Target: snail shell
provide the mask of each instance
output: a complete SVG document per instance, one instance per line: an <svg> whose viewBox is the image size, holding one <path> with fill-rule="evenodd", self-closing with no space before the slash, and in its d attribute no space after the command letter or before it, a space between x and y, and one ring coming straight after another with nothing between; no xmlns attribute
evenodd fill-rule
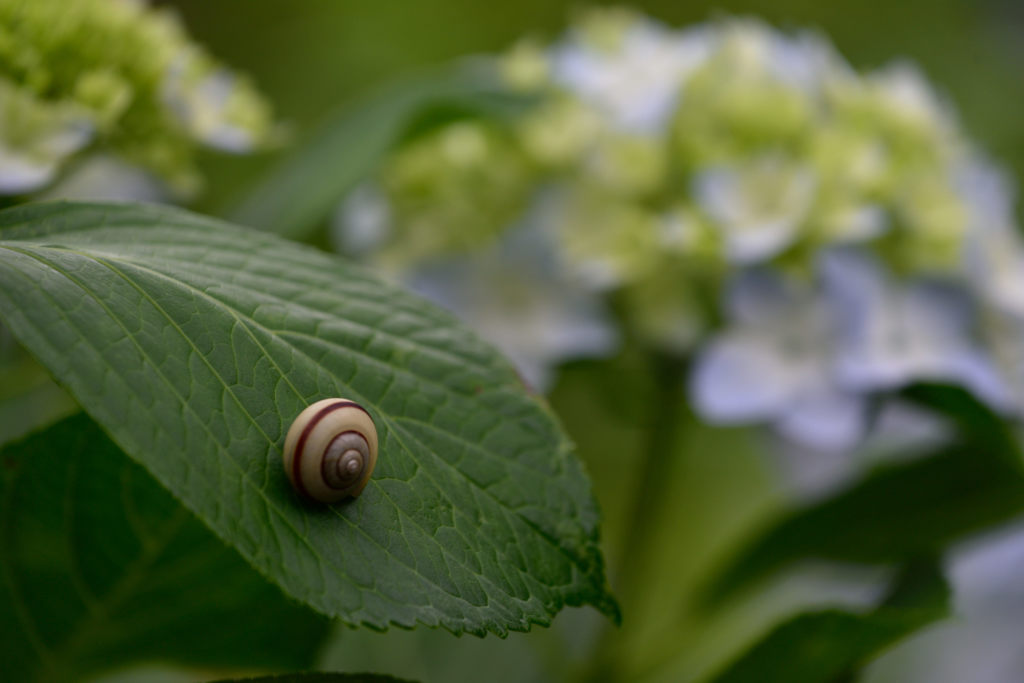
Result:
<svg viewBox="0 0 1024 683"><path fill-rule="evenodd" d="M329 398L314 403L301 412L290 427L286 437L283 455L285 470L293 486L303 497L320 502L333 503L349 496L357 497L367 484L376 462L378 450L378 440L375 425L368 412L357 403L343 398Z"/></svg>

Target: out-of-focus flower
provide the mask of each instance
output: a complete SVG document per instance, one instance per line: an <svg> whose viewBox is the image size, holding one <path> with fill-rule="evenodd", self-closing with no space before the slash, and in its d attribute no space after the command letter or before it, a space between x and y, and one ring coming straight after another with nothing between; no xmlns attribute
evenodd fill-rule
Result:
<svg viewBox="0 0 1024 683"><path fill-rule="evenodd" d="M47 183L65 161L91 141L95 132L93 122L87 111L70 102L45 105L10 82L0 79L0 194L12 194L30 191Z"/></svg>
<svg viewBox="0 0 1024 683"><path fill-rule="evenodd" d="M748 271L734 281L730 298L730 325L705 348L693 375L692 384L698 407L707 419L717 422L774 421L786 435L827 451L848 447L861 435L866 414L864 397L845 389L835 380L830 353L834 338L834 321L829 301L814 288L799 282L787 281L771 271Z"/></svg>
<svg viewBox="0 0 1024 683"><path fill-rule="evenodd" d="M680 85L705 57L706 48L700 35L695 34L684 40L661 25L622 9L612 9L585 15L564 42L551 48L549 71L551 82L593 108L613 129L629 133L656 133L663 129L672 115L680 92Z"/></svg>
<svg viewBox="0 0 1024 683"><path fill-rule="evenodd" d="M543 390L551 386L551 369L566 359L606 355L617 346L616 333L601 302L569 281L544 235L537 229L515 231L488 250L465 257L436 262L415 271L409 280L414 289L456 313L476 331L504 351L516 366L525 382L534 389Z"/></svg>
<svg viewBox="0 0 1024 683"><path fill-rule="evenodd" d="M815 190L815 176L809 168L798 166L776 156L767 156L736 167L713 166L694 176L693 194L698 206L708 215L721 233L727 259L738 264L763 262L782 252L796 241L813 202Z"/></svg>
<svg viewBox="0 0 1024 683"><path fill-rule="evenodd" d="M192 159L198 143L240 153L268 142L273 126L268 106L244 80L226 70L189 40L178 20L169 11L150 9L138 0L0 0L0 194L20 194L39 190L52 182L74 157L95 150L118 157L160 177L177 193L195 191L200 180Z"/></svg>
<svg viewBox="0 0 1024 683"><path fill-rule="evenodd" d="M160 202L169 200L166 186L155 177L136 166L112 156L94 154L83 160L45 189L34 194L33 198L38 200L117 201L133 201Z"/></svg>
<svg viewBox="0 0 1024 683"><path fill-rule="evenodd" d="M439 258L502 258L495 247L525 228L544 233L554 263L563 271L549 297L587 309L609 296L631 334L656 347L694 356L691 386L694 405L709 420L724 423L768 422L803 444L826 450L846 450L864 438L876 397L920 379L960 383L999 411L1024 412L1024 313L1024 252L1013 222L1012 194L961 134L951 109L912 65L901 63L859 75L817 34L786 35L754 20L726 20L678 32L627 10L590 11L554 46L522 41L493 70L512 90L529 92L536 103L516 120L458 120L397 149L378 176L348 200L338 225L342 241L367 243L363 255L409 276ZM503 333L511 347L545 345L544 337ZM546 357L552 362L573 356L571 343ZM485 308L474 295L474 305L452 305L458 311ZM579 354L596 352L580 335ZM487 278L466 275L469 290ZM501 316L501 296L488 314ZM537 322L552 309L537 308Z"/></svg>
<svg viewBox="0 0 1024 683"><path fill-rule="evenodd" d="M424 296L457 314L483 337L496 345L512 360L526 384L539 391L550 387L552 368L563 361L574 358L608 355L617 345L617 333L602 301L572 280L538 220L545 216L544 202L540 200L521 225L479 249L449 251L446 255L423 259L414 265L402 260L382 260L383 271L404 282ZM390 217L386 203L370 187L362 186L339 209L337 222L344 227L336 232L342 249L355 254L370 252L389 237Z"/></svg>

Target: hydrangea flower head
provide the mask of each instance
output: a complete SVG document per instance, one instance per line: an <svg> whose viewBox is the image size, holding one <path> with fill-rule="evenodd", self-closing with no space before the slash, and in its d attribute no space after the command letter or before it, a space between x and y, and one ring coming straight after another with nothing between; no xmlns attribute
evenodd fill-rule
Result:
<svg viewBox="0 0 1024 683"><path fill-rule="evenodd" d="M269 108L245 80L225 69L189 40L177 19L166 10L151 10L138 0L0 0L0 194L19 194L37 190L50 183L72 156L89 147L112 153L161 177L174 189L185 194L195 189L200 181L192 159L197 143L237 153L266 143L273 129Z"/></svg>
<svg viewBox="0 0 1024 683"><path fill-rule="evenodd" d="M1024 322L1024 259L1006 183L962 135L952 109L911 64L899 63L865 74L857 73L818 33L785 34L755 20L726 20L677 31L627 10L590 12L550 47L526 40L496 62L495 74L512 90L529 92L536 103L514 121L455 122L399 149L370 184L379 216L390 216L373 252L412 271L438 255L471 259L525 229L544 236L547 260L565 273L548 298L616 299L619 321L602 315L601 324L624 326L648 344L695 358L691 380L693 403L708 420L727 423L770 422L797 440L825 449L846 449L862 437L874 397L917 380L960 383L999 410L1024 413L1024 380ZM485 129L495 140L484 171L458 182L460 191L439 189L459 172L458 161L434 152L427 185L403 184L401 168L416 164L421 149L468 125ZM354 212L341 211L340 234L355 234ZM580 355L597 352L581 332ZM473 322L473 307L453 306Z"/></svg>

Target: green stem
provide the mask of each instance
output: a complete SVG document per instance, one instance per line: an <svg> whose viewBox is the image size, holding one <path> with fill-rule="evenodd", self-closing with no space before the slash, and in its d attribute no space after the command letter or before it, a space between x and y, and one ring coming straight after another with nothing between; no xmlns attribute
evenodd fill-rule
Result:
<svg viewBox="0 0 1024 683"><path fill-rule="evenodd" d="M641 459L641 470L615 568L616 581L624 598L629 596L635 587L645 554L649 550L652 532L655 526L648 522L657 515L670 488L669 483L674 454L680 432L680 418L685 405L685 363L675 356L654 355L651 363L655 386L652 398L648 403L651 409L651 419L647 426L644 451L638 454Z"/></svg>
<svg viewBox="0 0 1024 683"><path fill-rule="evenodd" d="M685 404L686 361L677 356L655 353L649 359L654 382L654 390L647 404L650 408L643 451L636 454L641 471L635 489L616 560L612 566L613 585L625 612L624 618L628 623L630 605L642 594L642 575L653 538L653 531L657 525L650 523L658 514L671 490L670 477ZM594 683L621 679L616 659L615 641L619 631L609 624L598 640L591 666L583 678Z"/></svg>

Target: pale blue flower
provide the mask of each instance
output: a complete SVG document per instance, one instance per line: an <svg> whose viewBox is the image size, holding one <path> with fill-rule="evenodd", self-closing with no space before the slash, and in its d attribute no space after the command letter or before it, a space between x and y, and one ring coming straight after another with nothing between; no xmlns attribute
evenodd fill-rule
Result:
<svg viewBox="0 0 1024 683"><path fill-rule="evenodd" d="M772 421L788 437L824 450L840 450L852 447L862 435L865 422L864 397L835 384L831 365L832 333L826 301L813 288L784 278L776 272L757 270L742 273L735 281L730 294L731 323L700 352L691 379L691 395L698 413L710 422L729 424Z"/></svg>
<svg viewBox="0 0 1024 683"><path fill-rule="evenodd" d="M565 42L553 48L551 58L551 77L555 84L577 95L603 113L616 128L626 132L650 133L662 130L673 113L682 81L702 63L709 51L711 35L703 31L692 31L682 34L670 31L658 23L644 18L635 17L624 22L612 45L598 43L580 30L573 32Z"/></svg>
<svg viewBox="0 0 1024 683"><path fill-rule="evenodd" d="M781 433L799 443L822 450L843 450L855 446L867 435L867 403L871 398L918 381L941 381L965 386L996 409L1007 410L1014 397L989 351L974 339L970 292L958 283L921 280L897 284L870 255L861 250L846 248L822 252L816 276L805 281L786 280L780 273L762 269L744 272L734 280L728 319L722 331L703 346L694 369L691 391L698 414L711 422L729 424L772 422Z"/></svg>
<svg viewBox="0 0 1024 683"><path fill-rule="evenodd" d="M535 225L528 222L512 229L493 247L462 255L439 259L403 273L402 278L413 290L451 311L478 333L505 353L528 385L540 392L550 388L554 367L566 359L608 355L618 346L618 336L602 300L569 278L566 269L558 263L551 243Z"/></svg>
<svg viewBox="0 0 1024 683"><path fill-rule="evenodd" d="M846 249L826 251L821 258L824 286L836 312L835 372L842 385L853 391L875 391L898 388L916 381L941 381L964 385L997 407L1004 407L1009 399L1008 390L988 355L973 339L973 305L968 291L957 282L919 279L905 284L895 284L874 259L861 251Z"/></svg>

